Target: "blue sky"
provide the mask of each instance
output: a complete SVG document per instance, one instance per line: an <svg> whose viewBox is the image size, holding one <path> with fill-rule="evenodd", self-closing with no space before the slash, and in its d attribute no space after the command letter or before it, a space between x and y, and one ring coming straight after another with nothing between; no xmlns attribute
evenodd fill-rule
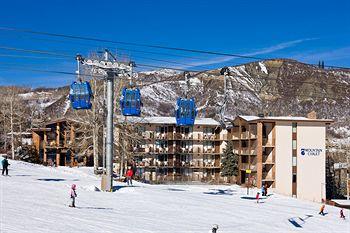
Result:
<svg viewBox="0 0 350 233"><path fill-rule="evenodd" d="M350 26L349 1L295 0L291 1L248 1L240 0L234 1L224 0L209 1L203 0L145 1L88 1L19 1L3 1L0 10L0 27L15 27L55 33L69 34L113 40L206 50L256 56L264 58L274 58L278 57L291 58L310 63L316 63L320 60L324 60L326 65L350 66ZM27 49L47 50L71 55L73 59L11 51L0 48L0 85L50 86L52 87L66 85L73 81L75 76L17 71L13 67L21 67L75 72L74 54L79 53L87 55L91 52L98 51L106 47L117 52L120 58L128 57L140 64L147 64L200 70L253 61L248 59L235 59L228 57L180 52L86 41L70 40L19 33L0 31L0 47L13 47ZM154 60L165 60L181 64L162 62ZM16 57L17 55L29 57Z"/></svg>

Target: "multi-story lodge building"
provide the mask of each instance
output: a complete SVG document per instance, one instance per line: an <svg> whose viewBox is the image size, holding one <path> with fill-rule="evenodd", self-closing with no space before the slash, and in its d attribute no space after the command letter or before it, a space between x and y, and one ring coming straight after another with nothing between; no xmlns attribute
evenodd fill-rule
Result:
<svg viewBox="0 0 350 233"><path fill-rule="evenodd" d="M70 166L75 165L74 159L74 155L71 151L70 144L74 141L75 135L73 121L69 120L63 118L47 122L40 128L32 128L32 135L33 145L37 152L39 157L43 164L53 165L58 166Z"/></svg>
<svg viewBox="0 0 350 233"><path fill-rule="evenodd" d="M128 117L123 119L135 126L139 135L133 143L127 144L125 148L134 160L140 177L145 180L154 183L179 182L210 182L215 183L228 180L221 176L221 158L228 141L233 144L234 152L239 156L239 172L236 180L238 184L260 187L265 184L279 193L313 201L321 201L325 196L326 127L334 121L325 119L316 119L310 115L309 117L293 117L237 116L228 128L224 130L216 120L209 118L197 118L193 126L177 126L175 117ZM68 151L77 134L74 130L74 126L66 120L62 119L46 123L43 128L33 129L33 144L36 148L43 162L53 161L55 165L74 165L74 156ZM116 127L116 137L122 140L118 135L118 128Z"/></svg>
<svg viewBox="0 0 350 233"><path fill-rule="evenodd" d="M137 164L138 172L143 179L152 182L184 182L193 181L218 182L220 179L221 157L227 136L221 128L219 123L213 119L209 118L197 118L193 126L177 126L176 121L174 117L153 117L137 118L133 117L127 119L137 124L137 129L142 138L134 146L129 147L129 151L133 153L133 157Z"/></svg>
<svg viewBox="0 0 350 233"><path fill-rule="evenodd" d="M229 139L233 141L235 150L239 155L239 167L238 182L241 184L252 184L259 187L265 184L269 187L275 188L275 191L282 194L312 201L320 201L326 198L325 188L326 136L326 126L334 121L323 119L316 119L310 115L309 118L303 117L275 117L239 116L234 120L233 125L229 132Z"/></svg>

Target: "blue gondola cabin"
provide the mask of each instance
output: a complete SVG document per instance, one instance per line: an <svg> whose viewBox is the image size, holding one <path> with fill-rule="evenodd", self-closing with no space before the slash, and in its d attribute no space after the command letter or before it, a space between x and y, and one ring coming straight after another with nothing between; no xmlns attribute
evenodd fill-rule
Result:
<svg viewBox="0 0 350 233"><path fill-rule="evenodd" d="M141 99L141 94L139 88L135 88L133 89L124 87L122 91L122 95L120 101L120 105L122 114L125 116L140 116L141 114L141 108L142 104Z"/></svg>
<svg viewBox="0 0 350 233"><path fill-rule="evenodd" d="M71 102L71 105L73 109L91 109L92 105L91 103L92 93L91 87L89 82L85 81L86 82L73 82L70 87L70 93L69 97Z"/></svg>
<svg viewBox="0 0 350 233"><path fill-rule="evenodd" d="M195 119L197 115L197 111L194 99L193 98L189 99L179 98L177 100L177 105L175 113L176 115L176 121L177 125L182 126L190 126L194 125Z"/></svg>

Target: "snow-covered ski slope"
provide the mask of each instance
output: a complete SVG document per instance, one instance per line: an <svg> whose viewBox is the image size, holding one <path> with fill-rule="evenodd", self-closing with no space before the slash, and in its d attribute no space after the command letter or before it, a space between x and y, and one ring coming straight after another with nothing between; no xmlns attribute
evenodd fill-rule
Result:
<svg viewBox="0 0 350 233"><path fill-rule="evenodd" d="M136 183L134 187L126 187L124 183L115 183L116 192L110 193L94 191L94 186L99 187L99 179L94 176L90 168L68 168L64 167L54 168L14 161L10 161L10 177L0 177L1 185L1 205L0 232L4 233L11 232L173 232L209 232L213 224L219 224L219 232L250 232L254 233L265 232L350 232L349 210L344 210L348 220L340 220L339 215L339 209L331 206L326 207L327 216L318 215L320 204L302 201L274 194L258 205L254 200L242 199L246 191L237 186L211 185L151 185ZM69 208L69 188L74 182L77 186L77 196L76 204L78 208Z"/></svg>

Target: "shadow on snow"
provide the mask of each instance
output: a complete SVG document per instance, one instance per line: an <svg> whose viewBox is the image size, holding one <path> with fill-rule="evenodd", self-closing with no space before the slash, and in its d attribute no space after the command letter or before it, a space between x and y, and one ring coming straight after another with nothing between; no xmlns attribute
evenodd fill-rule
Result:
<svg viewBox="0 0 350 233"><path fill-rule="evenodd" d="M78 209L87 209L102 210L113 210L113 208L98 207L75 207Z"/></svg>
<svg viewBox="0 0 350 233"><path fill-rule="evenodd" d="M113 190L112 188L113 192L114 192L119 190L123 188L130 188L141 187L139 186L133 186L121 185L120 185L113 186Z"/></svg>
<svg viewBox="0 0 350 233"><path fill-rule="evenodd" d="M313 217L313 215L304 215L307 216L303 218L299 217L293 217L288 219L288 220L293 226L298 228L302 228L302 225L306 223L304 222L309 218Z"/></svg>
<svg viewBox="0 0 350 233"><path fill-rule="evenodd" d="M55 182L66 181L66 179L56 178L41 178L36 180L45 181L51 181Z"/></svg>
<svg viewBox="0 0 350 233"><path fill-rule="evenodd" d="M217 195L232 195L235 193L233 192L237 192L235 190L227 189L226 190L222 189L209 189L212 191L208 192L203 192L204 194Z"/></svg>
<svg viewBox="0 0 350 233"><path fill-rule="evenodd" d="M186 191L186 190L174 188L169 188L166 190L171 191Z"/></svg>

